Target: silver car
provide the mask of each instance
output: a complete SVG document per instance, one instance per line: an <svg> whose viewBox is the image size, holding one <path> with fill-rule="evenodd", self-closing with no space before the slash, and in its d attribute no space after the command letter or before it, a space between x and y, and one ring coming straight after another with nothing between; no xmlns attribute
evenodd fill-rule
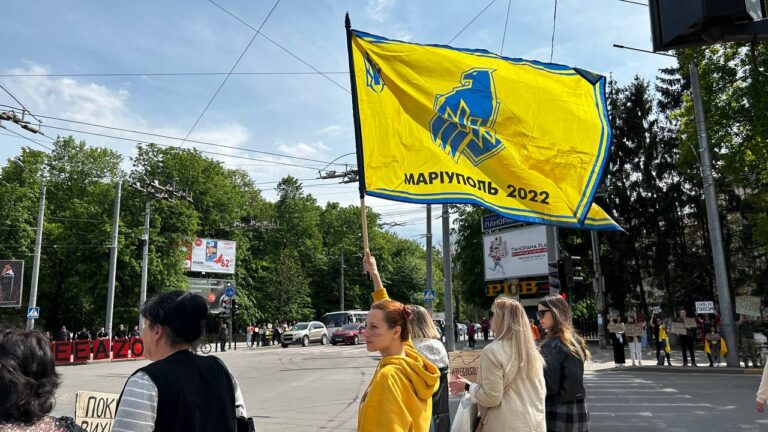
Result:
<svg viewBox="0 0 768 432"><path fill-rule="evenodd" d="M300 344L305 347L309 345L312 342L320 342L323 346L329 342L325 325L320 322L314 321L309 322L301 322L296 324L289 330L282 334L281 339L281 345L284 349L293 344Z"/></svg>

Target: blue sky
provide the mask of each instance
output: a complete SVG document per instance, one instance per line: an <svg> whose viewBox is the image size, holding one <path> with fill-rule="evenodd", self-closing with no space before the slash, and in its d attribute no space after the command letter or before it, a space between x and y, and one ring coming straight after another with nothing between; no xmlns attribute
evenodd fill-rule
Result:
<svg viewBox="0 0 768 432"><path fill-rule="evenodd" d="M324 164L294 159L290 156L329 161L354 150L351 107L344 26L344 13L349 11L354 28L388 37L423 43L447 43L491 1L347 0L281 0L263 27L262 33L328 76L320 75L261 35L257 36L234 72L303 73L288 75L231 75L189 139L276 153L284 156L266 156L239 150L186 143L200 149L226 154L214 157L228 166L246 169L263 188L266 198L274 199L273 183L289 173L301 179L313 179ZM0 63L0 75L59 74L228 72L256 33L210 2L201 0L108 2L104 1L71 2L27 0L4 4L0 39L4 41ZM0 82L35 114L184 138L225 76L140 76L0 76ZM651 47L647 7L614 0L559 0L552 62L585 68L605 75L612 74L623 85L637 75L653 81L658 69L673 64L673 59L612 48L613 43L642 48ZM509 16L503 54L549 62L554 0L496 1L451 44L458 47L482 48L499 53L509 4ZM62 127L129 138L135 142L76 133L72 134L90 144L112 148L131 158L137 140L179 145L178 141L109 130L45 118L42 129L49 137L67 133L52 127ZM425 231L421 207L369 198L369 206L387 215L384 220L408 223L394 231L415 240ZM215 0L217 4L257 29L275 4L275 0ZM349 204L357 202L356 186L308 180L307 188L321 204L331 200ZM0 164L31 143L0 130ZM0 91L0 104L17 105L8 95ZM33 138L38 138L5 121L5 127ZM281 166L274 162L296 163L308 168ZM354 156L346 156L338 162L354 163ZM265 159L253 162L242 157Z"/></svg>

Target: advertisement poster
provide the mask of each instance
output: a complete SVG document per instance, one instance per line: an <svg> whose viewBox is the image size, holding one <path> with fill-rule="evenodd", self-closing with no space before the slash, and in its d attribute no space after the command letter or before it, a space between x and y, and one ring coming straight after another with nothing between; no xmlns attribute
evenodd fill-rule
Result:
<svg viewBox="0 0 768 432"><path fill-rule="evenodd" d="M484 236L483 243L485 281L519 278L548 274L548 252L546 236L546 226L539 225L498 232Z"/></svg>
<svg viewBox="0 0 768 432"><path fill-rule="evenodd" d="M236 246L236 241L200 238L196 238L193 243L187 246L187 256L185 262L186 271L235 274Z"/></svg>
<svg viewBox="0 0 768 432"><path fill-rule="evenodd" d="M15 307L17 308L21 306L23 285L23 275L24 261L20 260L0 260L0 307Z"/></svg>
<svg viewBox="0 0 768 432"><path fill-rule="evenodd" d="M225 294L228 287L236 288L234 281L229 280L215 279L187 278L188 290L204 298L209 307L209 313L220 313L222 309L222 304L227 298Z"/></svg>

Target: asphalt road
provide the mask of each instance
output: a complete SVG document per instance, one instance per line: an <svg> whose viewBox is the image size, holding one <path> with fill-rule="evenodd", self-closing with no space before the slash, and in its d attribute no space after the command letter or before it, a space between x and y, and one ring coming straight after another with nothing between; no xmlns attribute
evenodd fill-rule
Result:
<svg viewBox="0 0 768 432"><path fill-rule="evenodd" d="M313 346L307 347L238 349L219 354L242 386L249 416L253 416L258 430L271 432L336 431L355 431L358 405L380 357L366 351L364 346ZM619 432L661 430L666 432L768 431L768 414L757 414L754 408L754 398L760 375L722 375L708 369L702 373L665 373L613 369L588 371L585 378L587 384L588 404L591 413L590 432ZM136 369L144 365L146 361L130 361L58 368L64 380L57 394L56 415L74 416L75 392L81 390L119 393L127 377Z"/></svg>
<svg viewBox="0 0 768 432"><path fill-rule="evenodd" d="M612 370L591 372L585 376L588 406L590 411L590 432L654 431L675 432L696 432L768 431L768 413L758 414L754 407L755 395L760 379L760 375L735 375L715 374L708 370L704 373L656 373L641 371Z"/></svg>

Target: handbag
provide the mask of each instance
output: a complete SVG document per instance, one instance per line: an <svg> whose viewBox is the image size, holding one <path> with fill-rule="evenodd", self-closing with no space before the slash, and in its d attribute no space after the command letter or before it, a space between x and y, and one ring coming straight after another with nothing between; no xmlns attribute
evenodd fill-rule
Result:
<svg viewBox="0 0 768 432"><path fill-rule="evenodd" d="M460 401L450 429L451 432L472 432L475 425L473 421L477 418L477 404L472 402L469 393L465 393Z"/></svg>
<svg viewBox="0 0 768 432"><path fill-rule="evenodd" d="M252 417L246 417L238 416L236 419L236 432L255 432L255 425Z"/></svg>

